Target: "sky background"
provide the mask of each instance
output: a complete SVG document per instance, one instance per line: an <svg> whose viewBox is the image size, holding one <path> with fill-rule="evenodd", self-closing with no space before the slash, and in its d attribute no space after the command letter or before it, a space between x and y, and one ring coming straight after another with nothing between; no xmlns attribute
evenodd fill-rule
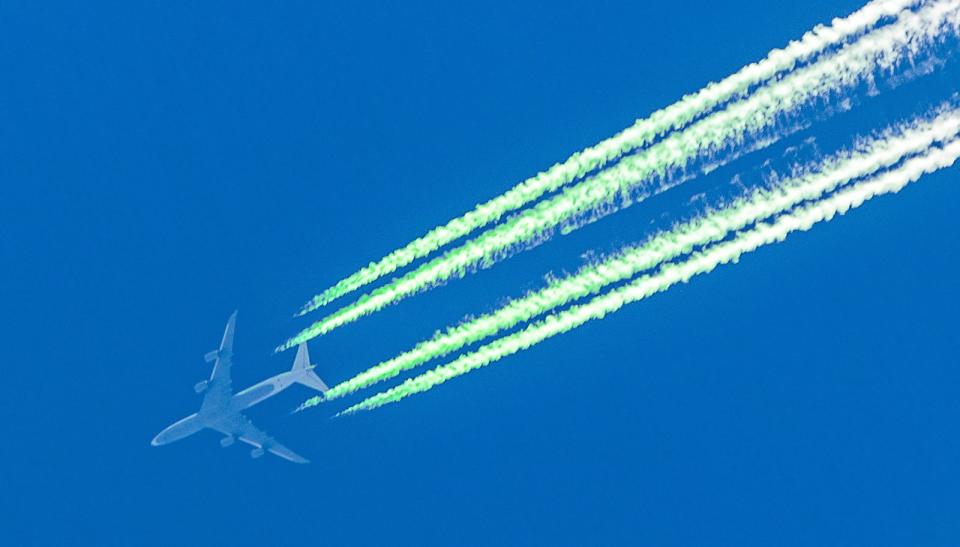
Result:
<svg viewBox="0 0 960 547"><path fill-rule="evenodd" d="M251 420L314 463L300 467L269 456L253 462L241 446L222 449L211 431L159 449L148 444L157 432L200 406L191 386L211 372L201 356L217 346L228 314L239 307L233 385L241 388L289 368L293 354L274 355L272 348L308 323L290 317L309 297L364 264L680 97L732 72L820 23L856 10L861 1L597 2L586 3L316 2L47 2L4 0L0 2L0 294L2 298L0 428L7 445L0 455L0 542L9 545L493 545L957 545L960 541L957 292L959 171L941 171L908 189L601 320L400 404L346 419L328 420L335 407L288 415L310 392L299 385L247 412ZM309 347L323 379L337 383L469 314L491 310L500 299L540 286L544 273L575 269L587 250L610 251L642 237L654 216L670 209L666 200L621 213L313 341ZM840 143L858 126L873 127L930 100L931 87L905 86L855 115L826 123L819 136ZM748 159L700 184L718 184L753 165ZM956 72L930 83L955 89Z"/></svg>

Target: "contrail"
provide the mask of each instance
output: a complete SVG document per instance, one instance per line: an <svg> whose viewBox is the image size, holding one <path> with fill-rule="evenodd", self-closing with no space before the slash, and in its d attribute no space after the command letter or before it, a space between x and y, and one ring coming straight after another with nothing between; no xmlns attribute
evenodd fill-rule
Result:
<svg viewBox="0 0 960 547"><path fill-rule="evenodd" d="M834 19L830 26L819 25L782 49L774 49L761 61L747 65L732 75L718 82L712 82L698 92L684 96L680 101L653 113L648 118L637 120L633 126L610 138L574 154L566 160L520 183L500 196L477 206L471 211L436 228L405 246L366 266L314 297L297 315L305 314L393 272L486 225L498 221L506 214L518 209L615 160L623 155L648 144L663 134L681 127L724 102L743 95L752 87L768 80L783 71L792 70L796 65L873 27L883 18L894 17L916 4L920 0L874 0L844 19Z"/></svg>
<svg viewBox="0 0 960 547"><path fill-rule="evenodd" d="M951 139L960 133L960 111L948 110L933 118L925 118L896 126L876 138L860 144L854 152L841 153L822 163L817 171L784 181L771 190L756 190L749 196L738 199L719 211L709 211L697 218L657 234L641 245L628 248L601 263L585 266L577 274L551 282L547 287L510 302L494 312L483 315L448 330L331 388L323 397L310 398L300 408L306 408L327 400L338 398L392 377L428 361L441 357L564 305L598 292L611 285L628 279L663 262L690 252L696 247L721 240L729 234L754 222L784 211L804 201L816 198L847 183L893 165L909 155L919 153L935 143Z"/></svg>
<svg viewBox="0 0 960 547"><path fill-rule="evenodd" d="M697 247L721 240L737 230L835 190L843 185L894 165L908 156L922 152L935 143L950 140L960 134L960 110L943 108L936 117L924 117L894 126L873 139L859 143L855 150L840 153L821 163L816 170L781 182L773 190L758 189L719 210L706 212L697 218L661 232L642 244L628 248L601 263L585 266L577 274L551 282L547 287L510 302L493 312L480 316L446 331L333 387L322 397L315 397L302 404L301 409L352 393L457 350L584 297L598 293L613 284L627 280L662 263L691 252Z"/></svg>
<svg viewBox="0 0 960 547"><path fill-rule="evenodd" d="M670 169L682 167L700 154L742 144L748 135L755 134L774 126L778 116L811 100L861 83L877 70L891 70L903 59L912 57L943 36L945 29L955 32L960 24L960 1L945 0L927 4L917 12L903 13L897 22L865 35L857 41L756 91L749 97L701 120L687 128L671 135L644 150L542 202L385 286L374 291L315 323L280 346L277 350L283 350L344 325L445 280L464 274L469 267L494 260L498 253L540 237L546 231L584 212L613 201L653 177L663 177L660 186L649 189L648 194L663 191L671 186L665 175Z"/></svg>
<svg viewBox="0 0 960 547"><path fill-rule="evenodd" d="M572 307L532 324L522 331L496 340L447 364L408 380L398 386L370 397L340 413L346 414L373 409L430 389L434 386L528 348L551 337L571 330L589 321L602 318L627 304L644 299L699 274L708 273L720 265L738 261L742 255L766 245L784 240L791 232L808 230L814 225L859 206L873 197L896 192L924 175L952 165L960 155L960 139L954 139L942 147L931 148L926 154L907 160L899 167L885 172L863 182L854 184L820 201L800 207L769 222L757 223L754 228L740 233L732 240L715 244L694 254L685 262L666 264L656 274L644 276L625 286L597 297L585 304Z"/></svg>

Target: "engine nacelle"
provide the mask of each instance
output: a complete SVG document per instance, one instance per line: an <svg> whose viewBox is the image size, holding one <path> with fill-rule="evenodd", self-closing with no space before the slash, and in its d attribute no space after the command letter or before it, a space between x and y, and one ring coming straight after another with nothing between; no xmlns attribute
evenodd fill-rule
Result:
<svg viewBox="0 0 960 547"><path fill-rule="evenodd" d="M221 439L220 444L223 448L226 448L234 444L235 440L236 439L232 436L228 436Z"/></svg>
<svg viewBox="0 0 960 547"><path fill-rule="evenodd" d="M264 454L264 450L261 446L260 448L254 448L250 453L250 457L254 459L260 458Z"/></svg>
<svg viewBox="0 0 960 547"><path fill-rule="evenodd" d="M220 354L219 350L214 350L209 352L204 355L204 360L208 363L214 362L219 358Z"/></svg>
<svg viewBox="0 0 960 547"><path fill-rule="evenodd" d="M198 394L202 393L203 392L207 389L208 385L208 380L203 380L205 381L198 382L194 387L194 391Z"/></svg>

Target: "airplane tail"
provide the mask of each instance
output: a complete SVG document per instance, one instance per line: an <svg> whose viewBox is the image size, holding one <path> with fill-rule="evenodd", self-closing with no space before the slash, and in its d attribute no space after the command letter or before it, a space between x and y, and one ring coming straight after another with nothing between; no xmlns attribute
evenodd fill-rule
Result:
<svg viewBox="0 0 960 547"><path fill-rule="evenodd" d="M314 372L315 365L311 365L307 345L305 342L300 344L291 371L295 373L294 377L294 381L323 393L325 393L329 388Z"/></svg>

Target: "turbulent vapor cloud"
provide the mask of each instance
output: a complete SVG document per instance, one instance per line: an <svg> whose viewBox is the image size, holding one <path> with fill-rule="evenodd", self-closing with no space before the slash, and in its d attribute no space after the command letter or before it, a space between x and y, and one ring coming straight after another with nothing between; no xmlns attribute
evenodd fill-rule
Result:
<svg viewBox="0 0 960 547"><path fill-rule="evenodd" d="M708 211L699 217L657 234L641 245L630 247L601 262L586 266L574 275L553 281L546 287L509 302L497 310L477 317L444 332L331 388L322 399L318 397L308 400L302 407L312 406L324 400L338 398L387 379L434 359L445 356L466 346L585 297L596 294L612 285L629 279L660 264L691 252L698 247L721 240L733 232L756 222L787 210L805 201L818 198L849 182L875 173L960 134L960 111L945 105L935 114L897 125L870 139L863 140L852 150L839 153L803 174L780 182L773 189L756 189L719 210Z"/></svg>
<svg viewBox="0 0 960 547"><path fill-rule="evenodd" d="M752 87L769 80L782 72L794 69L798 64L871 28L884 18L893 17L917 4L919 0L874 0L849 16L833 20L830 26L818 26L782 49L774 49L763 60L746 66L727 78L713 83L644 119L637 120L633 126L598 144L574 154L566 160L522 182L503 194L450 221L345 278L316 296L302 308L299 314L310 312L401 268L482 227L500 220L504 215L520 208L616 160L625 154L647 145L668 132L680 128L725 102L743 95Z"/></svg>
<svg viewBox="0 0 960 547"><path fill-rule="evenodd" d="M565 222L639 188L647 195L663 191L671 186L670 172L723 149L741 147L752 136L775 130L781 116L820 99L845 92L872 79L876 73L890 71L951 35L956 35L960 26L960 0L929 1L915 11L901 11L895 21L866 33L835 51L828 51L810 62L752 91L747 97L731 103L640 151L564 190L560 194L540 202L507 221L346 306L315 323L278 348L282 350L328 332L453 277L460 276L474 266L490 263L505 251L535 240Z"/></svg>
<svg viewBox="0 0 960 547"><path fill-rule="evenodd" d="M952 165L960 155L960 139L955 138L940 146L935 146L891 169L844 188L818 201L802 205L767 222L759 222L751 228L740 232L732 239L714 244L694 253L685 261L667 264L654 274L643 276L624 286L601 295L584 304L573 306L559 313L549 315L519 332L496 340L447 364L410 379L391 389L374 395L340 413L347 414L373 409L428 390L437 385L530 347L558 334L567 332L589 321L600 319L630 303L638 301L665 290L678 283L687 281L696 275L710 272L719 265L737 262L742 255L768 244L782 241L792 232L808 230L817 223L829 220L852 209L877 196L896 192L926 174Z"/></svg>

